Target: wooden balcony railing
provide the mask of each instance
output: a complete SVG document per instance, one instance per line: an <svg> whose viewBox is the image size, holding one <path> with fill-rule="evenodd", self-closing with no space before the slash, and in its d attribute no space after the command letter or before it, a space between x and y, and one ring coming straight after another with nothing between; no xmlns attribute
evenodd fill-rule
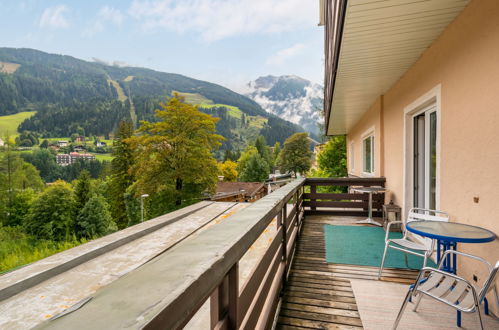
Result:
<svg viewBox="0 0 499 330"><path fill-rule="evenodd" d="M303 197L304 199L303 206L306 207L305 211L305 215L319 214L353 216L365 216L368 208L368 194L356 193L350 192L353 187L385 186L385 178L375 178L308 178L304 184L310 192L304 193ZM384 204L385 194L373 194L373 216L381 216L382 206ZM318 192L320 187L327 188L344 188L337 190L342 190L345 192Z"/></svg>
<svg viewBox="0 0 499 330"><path fill-rule="evenodd" d="M157 257L98 291L93 297L60 317L43 323L40 328L61 329L120 329L124 328L177 329L185 326L206 300L210 299L210 324L212 329L264 329L272 326L281 292L286 282L306 208L306 213L323 212L356 212L366 214L363 208L367 208L366 199L358 194L347 194L317 193L317 186L361 186L384 185L384 179L341 179L297 179L235 214L226 220L182 241ZM277 228L265 251L256 263L244 284L240 286L239 261L273 220L277 218ZM310 187L310 193L304 193L305 187Z"/></svg>

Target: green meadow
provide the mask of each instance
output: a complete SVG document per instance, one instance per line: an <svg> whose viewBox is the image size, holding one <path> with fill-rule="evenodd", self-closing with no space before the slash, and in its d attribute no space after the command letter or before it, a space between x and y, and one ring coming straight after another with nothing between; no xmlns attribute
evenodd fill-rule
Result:
<svg viewBox="0 0 499 330"><path fill-rule="evenodd" d="M26 112L21 112L12 115L0 116L0 137L4 137L8 133L11 137L15 137L19 134L17 130L18 126L26 119L34 115L37 111L28 111Z"/></svg>

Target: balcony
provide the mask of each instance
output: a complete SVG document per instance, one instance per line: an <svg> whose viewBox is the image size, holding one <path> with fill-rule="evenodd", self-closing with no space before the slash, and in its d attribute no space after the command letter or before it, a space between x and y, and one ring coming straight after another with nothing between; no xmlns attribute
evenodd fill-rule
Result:
<svg viewBox="0 0 499 330"><path fill-rule="evenodd" d="M14 310L5 307L19 295L45 283L50 278L55 279L77 266L110 252L123 260L137 258L131 254L152 253L154 256L118 276L107 269L100 276L101 286L92 295L67 308L59 315L38 324L38 328L57 329L116 329L131 328L162 329L195 328L228 329L262 329L266 328L291 329L309 328L334 329L375 328L391 317L386 314L390 304L392 309L400 307L405 291L400 298L375 285L395 283L406 285L414 281L417 274L415 270L387 268L381 281L367 281L376 279L378 268L373 266L362 266L327 262L324 238L324 225L352 225L367 214L367 195L344 192L331 192L331 187L384 186L385 178L348 178L326 179L313 178L296 180L251 205L245 204L203 202L139 225L133 232L130 228L98 240L96 247L89 247L80 255L69 253L63 264L40 264L36 274L0 288L0 315ZM180 229L178 236L162 234L157 237L157 244L165 244L163 252L129 250L130 256L117 251L138 238L148 238L154 232L175 225ZM207 215L211 212L218 223L207 226L202 217L195 216L196 212ZM384 196L374 198L374 216L379 216ZM452 314L439 320L443 325L453 325ZM85 282L99 270L93 269L85 279L81 277L76 281ZM17 302L16 309L32 309L33 306L22 306ZM102 284L103 278L114 277L109 283ZM365 305L375 296L375 306ZM362 316L359 308L361 301L365 309ZM378 311L376 305L385 307Z"/></svg>

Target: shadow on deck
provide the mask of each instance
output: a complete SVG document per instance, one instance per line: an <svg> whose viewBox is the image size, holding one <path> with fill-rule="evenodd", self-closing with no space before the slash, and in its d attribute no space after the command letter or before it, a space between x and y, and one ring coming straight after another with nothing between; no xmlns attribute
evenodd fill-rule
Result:
<svg viewBox="0 0 499 330"><path fill-rule="evenodd" d="M326 263L325 255L324 234L324 224L339 225L355 225L355 221L362 218L347 216L336 216L310 215L305 217L301 234L298 238L296 252L291 268L288 280L285 287L277 324L277 329L305 328L328 329L351 329L362 328L362 323L350 281L352 279L377 280L378 267ZM402 269L385 268L382 280L407 284L413 283L417 275L417 271Z"/></svg>

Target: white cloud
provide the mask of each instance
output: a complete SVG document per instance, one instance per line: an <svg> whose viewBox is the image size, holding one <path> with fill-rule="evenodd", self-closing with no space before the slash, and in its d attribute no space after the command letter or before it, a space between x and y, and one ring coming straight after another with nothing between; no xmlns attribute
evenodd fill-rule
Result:
<svg viewBox="0 0 499 330"><path fill-rule="evenodd" d="M138 20L143 30L151 30L164 29L179 32L192 32L199 33L202 39L206 41L214 41L238 35L259 34L268 34L292 31L308 25L314 25L317 20L317 7L318 1L288 0L186 0L179 1L171 0L134 0L128 11L129 15Z"/></svg>
<svg viewBox="0 0 499 330"><path fill-rule="evenodd" d="M103 31L107 22L116 26L121 26L122 22L123 24L124 16L120 10L106 5L99 10L95 19L91 21L83 31L82 34L83 37L90 38L96 34Z"/></svg>
<svg viewBox="0 0 499 330"><path fill-rule="evenodd" d="M296 56L300 54L305 49L305 45L300 43L298 43L288 48L283 49L278 51L267 59L266 64L271 65L281 65L288 59Z"/></svg>
<svg viewBox="0 0 499 330"><path fill-rule="evenodd" d="M98 13L98 17L105 21L108 21L118 26L121 25L124 19L124 16L120 10L106 5L100 9Z"/></svg>
<svg viewBox="0 0 499 330"><path fill-rule="evenodd" d="M69 11L68 7L65 5L56 5L58 6L50 7L46 8L43 12L40 19L39 26L42 28L47 28L58 29L65 28L69 27L69 23L64 15Z"/></svg>

